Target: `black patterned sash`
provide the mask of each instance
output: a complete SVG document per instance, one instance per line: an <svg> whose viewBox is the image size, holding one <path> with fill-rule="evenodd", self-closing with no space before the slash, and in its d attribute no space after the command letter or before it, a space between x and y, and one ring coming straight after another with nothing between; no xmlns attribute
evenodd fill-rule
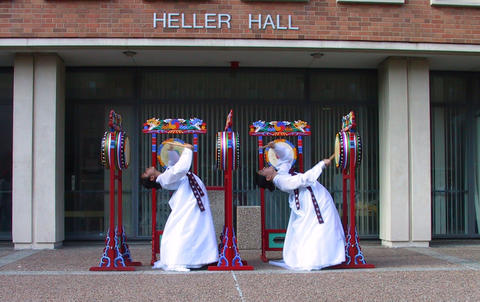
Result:
<svg viewBox="0 0 480 302"><path fill-rule="evenodd" d="M321 214L319 206L313 191L311 187L309 186L306 188L310 191L313 205L315 209L316 214L319 224L323 224L324 222L324 221Z"/></svg>
<svg viewBox="0 0 480 302"><path fill-rule="evenodd" d="M193 173L189 171L188 173L187 171L187 175L189 182L190 186L195 197L197 201L197 204L201 212L205 211L205 210L201 197L205 195L205 194L201 188L200 187Z"/></svg>
<svg viewBox="0 0 480 302"><path fill-rule="evenodd" d="M319 206L313 191L311 187L309 186L308 185L307 189L310 192L312 201L315 211L319 224L323 224L324 223ZM299 194L299 189L294 189L294 193L296 209L299 210L300 210ZM289 173L292 175L296 175L298 173L294 172Z"/></svg>

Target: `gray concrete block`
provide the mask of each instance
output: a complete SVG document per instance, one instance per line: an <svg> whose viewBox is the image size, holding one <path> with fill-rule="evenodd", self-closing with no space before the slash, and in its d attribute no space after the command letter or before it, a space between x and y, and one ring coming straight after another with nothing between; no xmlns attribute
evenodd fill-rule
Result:
<svg viewBox="0 0 480 302"><path fill-rule="evenodd" d="M225 213L224 204L225 200L224 195L224 191L209 190L208 193L210 204L211 211L215 228L216 236L217 240L219 240L220 235L223 230Z"/></svg>
<svg viewBox="0 0 480 302"><path fill-rule="evenodd" d="M260 206L237 206L237 241L239 249L250 250L256 250L261 249L261 211Z"/></svg>

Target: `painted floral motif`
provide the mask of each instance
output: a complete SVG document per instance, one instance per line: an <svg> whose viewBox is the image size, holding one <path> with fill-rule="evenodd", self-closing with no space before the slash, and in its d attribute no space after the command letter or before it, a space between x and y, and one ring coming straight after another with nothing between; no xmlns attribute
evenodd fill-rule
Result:
<svg viewBox="0 0 480 302"><path fill-rule="evenodd" d="M206 130L206 124L200 119L196 118L192 118L188 120L178 118L174 119L169 118L169 119L160 120L155 118L152 118L147 120L144 124L144 130L151 131L157 130L170 131L178 131L180 134L182 131L199 130L201 131Z"/></svg>
<svg viewBox="0 0 480 302"><path fill-rule="evenodd" d="M348 114L342 117L342 130L345 131L355 131L356 126L356 122L355 113L352 111Z"/></svg>
<svg viewBox="0 0 480 302"><path fill-rule="evenodd" d="M260 120L259 121L253 122L250 126L250 133L268 133L272 132L283 133L293 133L297 132L304 133L310 133L310 127L306 121L298 120L293 122L287 121L273 121L267 122Z"/></svg>

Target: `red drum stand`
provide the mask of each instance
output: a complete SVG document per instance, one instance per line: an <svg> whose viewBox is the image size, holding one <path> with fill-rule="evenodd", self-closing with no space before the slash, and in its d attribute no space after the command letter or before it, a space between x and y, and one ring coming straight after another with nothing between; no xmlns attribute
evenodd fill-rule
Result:
<svg viewBox="0 0 480 302"><path fill-rule="evenodd" d="M224 132L217 133L225 139L220 139L218 147L221 154L220 159L224 159L217 163L219 167L224 169L225 207L225 221L223 233L220 238L221 242L219 250L219 260L216 266L209 266L207 270L214 271L250 270L254 270L253 266L247 265L246 261L242 261L238 250L236 237L233 227L233 192L232 171L236 160L233 158L239 155L235 154L238 143L235 139L235 135L231 130L226 128ZM232 110L229 115L229 122L226 123L231 125L231 120Z"/></svg>
<svg viewBox="0 0 480 302"><path fill-rule="evenodd" d="M346 259L344 263L334 266L336 268L374 268L374 264L367 264L360 246L358 234L356 226L355 211L355 189L356 167L360 164L362 148L361 144L360 137L356 132L356 124L354 111L343 117L343 130L336 136L341 140L336 142L336 150L337 166L342 169L343 190L342 217L342 222L346 237L345 250L345 255ZM350 210L348 215L347 204L347 181L350 181L349 186ZM350 224L347 229L348 216L350 216Z"/></svg>
<svg viewBox="0 0 480 302"><path fill-rule="evenodd" d="M128 168L129 150L128 140L126 137L126 133L122 131L121 124L121 116L111 110L109 117L109 122L110 132L105 133L102 143L102 148L101 152L102 158L102 164L109 169L110 175L110 204L109 227L105 241L105 247L99 265L95 267L91 267L89 271L132 271L136 269L133 266L141 266L141 262L136 262L132 261L129 248L126 242L126 238L122 221L122 169ZM118 224L115 229L115 180L117 180L118 206ZM118 169L118 174L115 173Z"/></svg>

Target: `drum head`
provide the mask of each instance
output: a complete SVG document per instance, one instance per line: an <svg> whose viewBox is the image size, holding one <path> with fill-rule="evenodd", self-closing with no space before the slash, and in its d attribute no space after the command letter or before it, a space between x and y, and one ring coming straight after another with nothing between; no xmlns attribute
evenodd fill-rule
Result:
<svg viewBox="0 0 480 302"><path fill-rule="evenodd" d="M106 144L105 142L106 163L105 168L110 168L111 164L114 168L116 164L115 162L116 158L115 149L115 143L117 136L117 132L105 132L107 133ZM113 144L113 149L112 146L112 142Z"/></svg>
<svg viewBox="0 0 480 302"><path fill-rule="evenodd" d="M340 151L341 153L340 146L341 146L340 141L340 137L339 133L337 133L335 138L334 155L335 160L335 164L337 168L340 166Z"/></svg>
<svg viewBox="0 0 480 302"><path fill-rule="evenodd" d="M279 167L278 159L275 152L272 148L267 147L265 150L265 160L267 164L272 166L276 169L280 168ZM293 154L293 159L292 164L290 168L295 164L297 157L297 152L295 146L289 141L285 139L277 139L273 141L276 143L274 144L279 144L291 150Z"/></svg>
<svg viewBox="0 0 480 302"><path fill-rule="evenodd" d="M180 139L176 138L169 138L161 143L158 153L157 158L159 162L159 163L163 168L167 168L168 163L170 159L169 157L169 153L166 146L167 146L167 142L175 141L181 144L185 144L183 143L185 142ZM182 154L184 148L183 147L174 145L173 150L177 152L179 156L180 155Z"/></svg>
<svg viewBox="0 0 480 302"><path fill-rule="evenodd" d="M128 136L125 135L124 150L125 164L125 168L129 166L130 160L130 147L129 140Z"/></svg>
<svg viewBox="0 0 480 302"><path fill-rule="evenodd" d="M103 138L102 136L100 155L100 161L102 165L103 166L107 169L109 168L108 157L108 146L109 132L105 132Z"/></svg>
<svg viewBox="0 0 480 302"><path fill-rule="evenodd" d="M341 164L341 168L342 170L346 170L349 166L350 158L350 133L348 132L342 131L340 132L342 137L340 141L341 145L342 145L341 150L341 161L340 159Z"/></svg>
<svg viewBox="0 0 480 302"><path fill-rule="evenodd" d="M117 161L117 169L122 170L128 168L129 164L130 155L129 152L129 142L128 135L125 133L127 132L119 131L117 135L116 143Z"/></svg>

